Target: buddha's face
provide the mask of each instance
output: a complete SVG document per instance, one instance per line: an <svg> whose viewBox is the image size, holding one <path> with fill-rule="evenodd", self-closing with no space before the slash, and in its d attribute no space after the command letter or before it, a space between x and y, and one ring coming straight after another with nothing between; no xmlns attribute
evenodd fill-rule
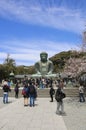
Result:
<svg viewBox="0 0 86 130"><path fill-rule="evenodd" d="M40 56L42 62L46 62L47 60L47 54L45 53L41 53Z"/></svg>

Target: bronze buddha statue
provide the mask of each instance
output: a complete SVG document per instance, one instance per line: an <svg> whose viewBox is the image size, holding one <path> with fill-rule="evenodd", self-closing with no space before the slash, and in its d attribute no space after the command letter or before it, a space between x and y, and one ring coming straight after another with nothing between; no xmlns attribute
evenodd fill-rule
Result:
<svg viewBox="0 0 86 130"><path fill-rule="evenodd" d="M48 59L48 54L46 52L42 52L41 54L40 52L40 61L36 62L35 65L35 69L38 75L48 75L52 74L53 69L53 65L52 61L48 60L47 57Z"/></svg>

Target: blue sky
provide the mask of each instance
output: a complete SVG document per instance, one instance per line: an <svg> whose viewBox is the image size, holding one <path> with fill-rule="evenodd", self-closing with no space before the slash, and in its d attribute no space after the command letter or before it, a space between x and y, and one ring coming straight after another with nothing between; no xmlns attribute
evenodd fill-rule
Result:
<svg viewBox="0 0 86 130"><path fill-rule="evenodd" d="M82 33L85 29L86 21L86 0L0 0L0 64L4 64L3 63L6 58L8 53L10 54L10 58L12 58L16 61L16 65L24 65L28 66L30 65L34 65L36 61L40 60L40 54L42 51L46 51L48 53L48 57L54 56L56 54L62 51L67 51L73 49L73 50L77 49L78 51L79 47L79 46L82 42Z"/></svg>

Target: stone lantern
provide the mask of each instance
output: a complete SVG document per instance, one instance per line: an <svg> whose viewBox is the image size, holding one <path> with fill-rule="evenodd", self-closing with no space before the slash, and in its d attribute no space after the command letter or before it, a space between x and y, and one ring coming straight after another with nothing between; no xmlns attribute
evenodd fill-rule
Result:
<svg viewBox="0 0 86 130"><path fill-rule="evenodd" d="M14 73L12 71L9 75L10 81L13 82L14 80Z"/></svg>

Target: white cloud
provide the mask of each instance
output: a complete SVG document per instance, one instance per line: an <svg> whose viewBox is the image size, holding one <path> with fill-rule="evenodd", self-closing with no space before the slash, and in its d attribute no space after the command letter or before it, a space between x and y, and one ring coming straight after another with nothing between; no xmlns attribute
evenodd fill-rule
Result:
<svg viewBox="0 0 86 130"><path fill-rule="evenodd" d="M11 58L13 58L16 62L17 65L21 65L22 62L24 66L25 65L31 65L35 63L36 61L40 60L40 54L42 51L46 51L48 54L48 58L55 55L56 54L62 51L67 51L73 49L78 49L78 48L75 44L69 43L71 44L64 42L66 43L61 43L50 41L35 41L37 42L33 41L7 41L9 42L5 41L7 42L3 42L1 46L0 44L0 48L2 48L3 52L0 52L0 60L3 60L3 62L5 58L6 59L8 53L9 53ZM40 45L38 44L36 43L40 43Z"/></svg>
<svg viewBox="0 0 86 130"><path fill-rule="evenodd" d="M0 1L0 15L5 16L3 17L7 17L14 20L15 19L19 21L20 20L21 22L25 22L33 24L39 24L43 26L48 26L56 28L68 30L76 32L81 32L84 28L85 23L86 19L85 14L84 16L84 12L83 14L82 11L78 9L79 10L71 10L66 7L58 6L60 7L56 6L55 7L55 2L52 7L50 6L43 5L43 3L37 1L36 3L36 1L32 2L27 2L23 0L18 1L12 0L14 1L8 0L8 1L6 0L2 0L4 1Z"/></svg>
<svg viewBox="0 0 86 130"><path fill-rule="evenodd" d="M84 10L82 14L82 11L78 9L71 10L71 9L65 6L56 6L56 5L53 0L52 6L50 6L50 3L47 3L47 5L39 0L33 0L29 1L23 0L16 1L18 0L0 0L0 16L3 17L20 22L24 22L28 24L35 24L43 26L48 26L54 28L67 30L72 31L77 33L81 33L84 27L86 19L84 12ZM2 52L0 51L0 63L4 63L3 62L7 55L7 53L10 53L10 58L11 56L14 60L15 59L17 65L23 65L21 64L27 65L31 65L33 64L40 59L40 54L42 51L46 51L47 52L49 56L47 57L50 57L58 53L58 52L65 51L72 49L78 49L78 47L73 43L69 43L65 42L61 43L61 42L39 40L33 41L26 40L28 41L14 40L6 41L8 40L4 41L2 41L0 45L0 50L3 50ZM39 43L41 44L38 44Z"/></svg>

